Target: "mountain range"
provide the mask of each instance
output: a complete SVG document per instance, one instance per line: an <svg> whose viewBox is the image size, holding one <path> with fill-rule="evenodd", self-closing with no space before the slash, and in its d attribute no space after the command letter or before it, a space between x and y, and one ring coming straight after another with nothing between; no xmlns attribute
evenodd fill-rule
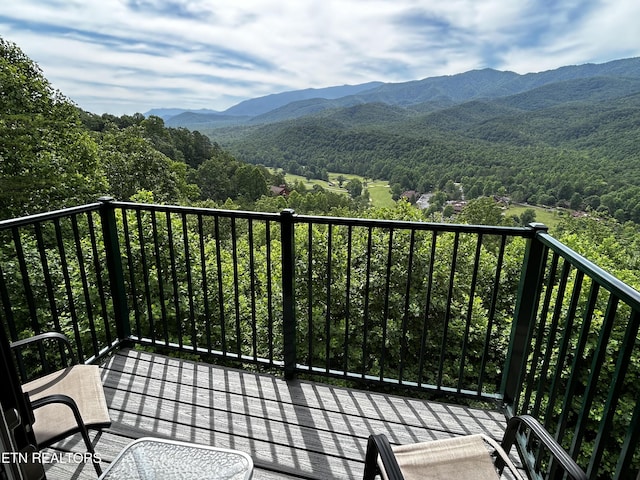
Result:
<svg viewBox="0 0 640 480"><path fill-rule="evenodd" d="M603 211L621 221L631 220L640 223L640 57L604 63L569 66L541 73L520 74L487 69L402 83L377 83L288 92L247 100L223 112L184 111L171 110L165 118L165 125L199 130L241 161L275 168L311 178L326 179L328 172L349 173L386 180L395 188L425 192L447 189L447 185L462 184L467 198L505 193L517 202Z"/></svg>
<svg viewBox="0 0 640 480"><path fill-rule="evenodd" d="M262 124L283 121L317 114L325 111L365 104L377 103L404 108L412 112L426 112L439 110L474 100L492 100L530 93L516 100L522 103L516 107L532 109L573 100L584 100L585 85L591 98L615 98L626 91L635 89L634 80L640 79L640 58L630 58L599 64L588 64L562 67L557 69L538 73L518 74L513 72L490 69L475 70L454 75L431 77L420 80L398 83L371 82L357 85L334 86L320 89L306 89L274 94L243 101L222 112L213 110L190 110L177 108L151 109L144 116L154 115L162 117L166 126L196 129L213 129L221 127Z"/></svg>

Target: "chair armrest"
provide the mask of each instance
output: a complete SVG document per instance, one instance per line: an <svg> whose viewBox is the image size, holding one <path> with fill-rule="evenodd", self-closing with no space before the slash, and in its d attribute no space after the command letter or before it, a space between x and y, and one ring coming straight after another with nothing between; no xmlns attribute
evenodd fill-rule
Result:
<svg viewBox="0 0 640 480"><path fill-rule="evenodd" d="M81 416L78 406L74 399L67 395L63 394L52 394L31 401L31 405L34 410L36 409L50 404L57 403L63 404L69 407L72 411L80 428L84 428L84 422Z"/></svg>
<svg viewBox="0 0 640 480"><path fill-rule="evenodd" d="M87 428L83 419L79 408L75 400L70 396L63 394L52 394L31 401L31 406L33 410L50 404L59 403L65 405L70 408L75 418L78 430L84 441L88 451L92 456L92 462L97 473L100 476L102 472L99 462L95 458L95 451L88 434ZM68 432L62 432L59 437L53 437L49 442L44 445L40 445L40 447L46 447L58 440L68 436Z"/></svg>
<svg viewBox="0 0 640 480"><path fill-rule="evenodd" d="M67 336L59 332L46 332L34 336L12 342L11 342L10 346L12 349L17 348L21 348L27 345L34 343L39 343L49 339L54 339L58 341L63 343L68 349L70 354L73 355L73 351L71 343Z"/></svg>
<svg viewBox="0 0 640 480"><path fill-rule="evenodd" d="M71 363L75 365L76 361L73 351L72 344L67 336L59 332L47 332L9 343L12 350L18 350L35 343L41 343L47 340L55 340L65 346L71 358Z"/></svg>
<svg viewBox="0 0 640 480"><path fill-rule="evenodd" d="M363 480L374 480L375 476L380 473L378 462L378 456L384 468L386 475L389 480L404 480L404 478L387 437L382 433L377 435L370 435L368 440L365 461L365 467Z"/></svg>
<svg viewBox="0 0 640 480"><path fill-rule="evenodd" d="M516 437L521 427L526 426L540 441L551 455L560 465L568 475L571 478L575 480L587 480L587 476L572 458L544 428L534 417L527 415L513 416L508 422L501 445L504 451L508 453L513 445L516 441ZM500 467L498 459L495 464Z"/></svg>

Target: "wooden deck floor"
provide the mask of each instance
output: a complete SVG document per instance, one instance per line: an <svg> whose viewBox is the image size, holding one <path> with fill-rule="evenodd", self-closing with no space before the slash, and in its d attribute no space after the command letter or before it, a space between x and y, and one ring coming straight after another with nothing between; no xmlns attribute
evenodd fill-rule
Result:
<svg viewBox="0 0 640 480"><path fill-rule="evenodd" d="M306 381L286 381L282 378L176 359L151 353L124 350L109 358L102 368L102 377L113 423L112 427L92 437L105 466L131 441L142 436L157 436L249 452L255 463L254 480L293 479L362 479L366 441L370 433L386 433L392 443L407 443L473 433L483 433L500 440L505 422L502 413L337 387ZM69 463L47 464L48 479L80 479L97 477L92 466ZM56 449L83 452L83 445L78 437L57 444Z"/></svg>

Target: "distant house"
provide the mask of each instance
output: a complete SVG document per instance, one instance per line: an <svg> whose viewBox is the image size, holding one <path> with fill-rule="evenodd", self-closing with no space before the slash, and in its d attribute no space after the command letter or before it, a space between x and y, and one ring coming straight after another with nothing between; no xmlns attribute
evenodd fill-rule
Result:
<svg viewBox="0 0 640 480"><path fill-rule="evenodd" d="M509 197L504 196L494 195L493 197L495 202L499 204L504 208L509 207L511 201Z"/></svg>
<svg viewBox="0 0 640 480"><path fill-rule="evenodd" d="M588 217L590 216L588 212L582 211L573 211L572 210L571 215L573 218L583 218Z"/></svg>
<svg viewBox="0 0 640 480"><path fill-rule="evenodd" d="M469 202L458 200L460 201L450 201L446 202L447 205L451 205L453 209L454 214L458 214L461 213L464 208L467 204Z"/></svg>
<svg viewBox="0 0 640 480"><path fill-rule="evenodd" d="M402 193L400 197L405 199L411 203L415 203L419 195L415 190L410 190Z"/></svg>
<svg viewBox="0 0 640 480"><path fill-rule="evenodd" d="M421 209L425 209L429 208L430 204L430 200L433 195L432 193L421 194L420 196L416 202L416 206L417 206Z"/></svg>
<svg viewBox="0 0 640 480"><path fill-rule="evenodd" d="M282 196L287 197L290 193L284 184L279 186L272 186L270 187L270 191L273 196Z"/></svg>

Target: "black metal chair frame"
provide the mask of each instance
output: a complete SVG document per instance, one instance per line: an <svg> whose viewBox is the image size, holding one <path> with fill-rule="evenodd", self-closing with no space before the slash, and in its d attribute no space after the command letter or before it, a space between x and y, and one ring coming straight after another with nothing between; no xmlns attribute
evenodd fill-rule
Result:
<svg viewBox="0 0 640 480"><path fill-rule="evenodd" d="M88 431L76 401L68 395L60 394L53 394L38 399L29 401L32 409L34 410L49 404L57 403L65 405L72 411L77 424L77 430L65 433L53 438L42 444L37 445L40 448L45 448L75 433L80 433L86 446L88 453L90 453L92 458L95 458L95 450L89 436ZM34 344L40 344L48 340L54 340L60 342L61 346L66 347L68 353L71 361L67 360L65 353L62 353L61 357L63 366L66 367L77 364L77 363L70 340L64 334L57 332L47 332L24 339L16 341L11 343L11 349L18 352L24 348ZM98 476L102 475L102 470L98 461L92 462Z"/></svg>
<svg viewBox="0 0 640 480"><path fill-rule="evenodd" d="M587 476L571 457L544 428L534 417L527 415L513 416L508 422L500 447L508 454L514 444L517 444L517 438L521 429L527 429L545 448L554 460L554 468L560 467L566 473L568 478L576 480L587 480ZM404 480L403 475L387 437L383 434L369 436L365 461L364 480L372 480L381 473L378 462L379 457L389 480ZM500 455L496 455L494 463L497 473L501 474L504 468L504 461Z"/></svg>

